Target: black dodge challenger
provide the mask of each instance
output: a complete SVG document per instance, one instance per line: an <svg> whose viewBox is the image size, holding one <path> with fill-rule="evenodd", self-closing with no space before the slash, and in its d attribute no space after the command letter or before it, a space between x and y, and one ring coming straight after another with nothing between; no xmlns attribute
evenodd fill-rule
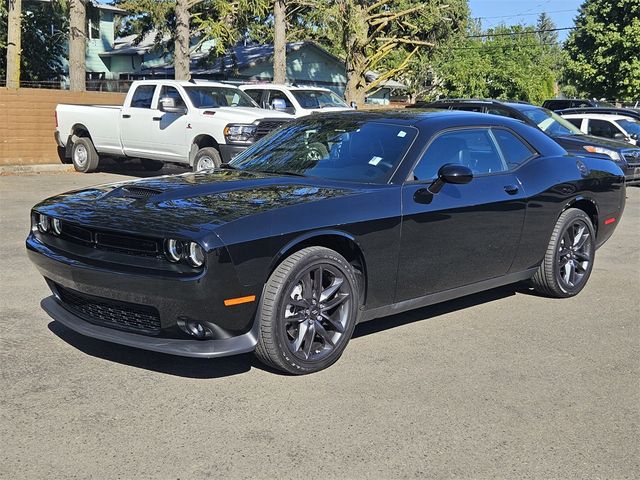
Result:
<svg viewBox="0 0 640 480"><path fill-rule="evenodd" d="M27 252L54 293L41 303L51 318L84 335L116 343L182 356L215 357L254 351L263 362L290 373L309 373L328 367L341 356L357 323L527 279L543 295L568 298L583 290L592 270L596 249L611 236L624 209L625 191L623 172L611 161L569 155L545 133L516 120L488 115L450 111L355 113L314 115L292 123L260 141L220 169L106 185L66 193L47 199L33 208L31 232L26 241Z"/></svg>

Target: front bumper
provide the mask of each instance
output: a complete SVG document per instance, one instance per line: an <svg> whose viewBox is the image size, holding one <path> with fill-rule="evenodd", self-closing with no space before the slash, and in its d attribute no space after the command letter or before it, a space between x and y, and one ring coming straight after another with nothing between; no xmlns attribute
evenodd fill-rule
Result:
<svg viewBox="0 0 640 480"><path fill-rule="evenodd" d="M31 234L26 243L28 256L49 284L54 295L44 300L41 305L53 319L84 335L120 344L176 355L208 358L249 352L255 348L258 322L254 322L256 307L255 303L226 308L222 300L234 293L238 296L238 291L249 293L238 284L231 265L215 264L216 275L193 275L152 273L147 269L127 269L102 262L97 263L47 245ZM158 328L152 332L144 331L125 325L112 323L73 308L64 297L63 290L121 305L132 305L157 310ZM196 320L207 326L214 333L210 338L200 340L188 335L177 325L181 319ZM127 319L135 317L135 311Z"/></svg>
<svg viewBox="0 0 640 480"><path fill-rule="evenodd" d="M221 144L219 146L222 159L223 163L228 163L236 156L243 151L247 149L249 145L237 145Z"/></svg>

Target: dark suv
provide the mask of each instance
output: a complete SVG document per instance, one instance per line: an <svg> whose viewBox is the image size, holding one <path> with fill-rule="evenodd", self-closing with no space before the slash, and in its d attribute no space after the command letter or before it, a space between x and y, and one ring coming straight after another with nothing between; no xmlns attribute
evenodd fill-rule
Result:
<svg viewBox="0 0 640 480"><path fill-rule="evenodd" d="M543 101L542 107L553 111L570 108L589 107L614 107L614 105L605 101L592 100L586 99L552 99Z"/></svg>
<svg viewBox="0 0 640 480"><path fill-rule="evenodd" d="M551 137L569 153L586 154L608 157L620 166L624 172L628 183L640 183L640 148L633 147L624 142L606 139L585 134L572 124L557 114L547 109L522 102L504 102L495 100L475 99L453 99L431 102L420 102L408 108L432 108L469 111L499 115L514 118L536 127Z"/></svg>

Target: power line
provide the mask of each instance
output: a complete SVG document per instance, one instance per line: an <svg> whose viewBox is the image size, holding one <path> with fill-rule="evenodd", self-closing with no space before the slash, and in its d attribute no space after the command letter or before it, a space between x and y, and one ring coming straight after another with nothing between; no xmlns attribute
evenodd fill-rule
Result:
<svg viewBox="0 0 640 480"><path fill-rule="evenodd" d="M577 27L564 27L562 28L546 29L515 32L493 33L487 33L476 35L471 35L465 37L467 38L478 38L500 36L523 35L538 33L551 32L555 31L572 30Z"/></svg>
<svg viewBox="0 0 640 480"><path fill-rule="evenodd" d="M567 12L576 11L576 9L563 9L565 10L546 11L535 13L524 13L509 15L496 16L474 17L471 18L475 19L483 19L504 18L513 18L525 16L536 16L544 13L548 14L553 13L560 13Z"/></svg>

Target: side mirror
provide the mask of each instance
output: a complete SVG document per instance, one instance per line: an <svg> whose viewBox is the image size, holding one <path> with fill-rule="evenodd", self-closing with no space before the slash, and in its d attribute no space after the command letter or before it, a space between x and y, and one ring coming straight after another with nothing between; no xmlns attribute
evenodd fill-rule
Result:
<svg viewBox="0 0 640 480"><path fill-rule="evenodd" d="M620 133L615 133L613 138L617 140L626 141L627 141L627 138L624 134Z"/></svg>
<svg viewBox="0 0 640 480"><path fill-rule="evenodd" d="M169 97L162 97L159 101L159 110L166 113L174 113L182 115L186 114L187 112L186 108L182 106L177 106L176 103L175 98Z"/></svg>
<svg viewBox="0 0 640 480"><path fill-rule="evenodd" d="M459 164L445 164L438 170L438 177L428 188L429 191L434 194L439 192L441 190L445 183L458 184L468 184L473 178L473 173L470 168Z"/></svg>
<svg viewBox="0 0 640 480"><path fill-rule="evenodd" d="M287 107L286 106L286 102L282 99L277 98L272 100L271 104L271 108L274 110L279 111L285 111Z"/></svg>

